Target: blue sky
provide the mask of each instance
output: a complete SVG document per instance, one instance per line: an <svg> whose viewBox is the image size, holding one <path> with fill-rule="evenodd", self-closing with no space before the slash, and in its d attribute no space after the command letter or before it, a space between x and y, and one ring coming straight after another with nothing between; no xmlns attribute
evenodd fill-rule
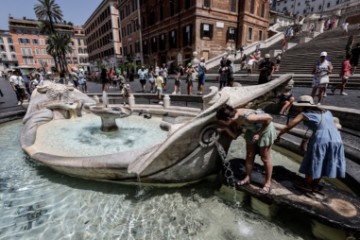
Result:
<svg viewBox="0 0 360 240"><path fill-rule="evenodd" d="M102 1L103 0L55 0L56 3L60 5L62 12L63 10L64 20L73 22L76 25L81 25L85 23L85 22L91 14ZM24 16L31 19L36 19L35 14L33 9L35 4L39 2L36 0L0 0L0 29L4 30L8 30L8 19L9 15L15 18L23 18Z"/></svg>

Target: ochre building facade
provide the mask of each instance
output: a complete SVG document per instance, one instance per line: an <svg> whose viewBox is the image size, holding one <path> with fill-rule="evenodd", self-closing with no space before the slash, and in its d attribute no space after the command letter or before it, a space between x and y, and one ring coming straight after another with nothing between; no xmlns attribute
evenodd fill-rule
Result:
<svg viewBox="0 0 360 240"><path fill-rule="evenodd" d="M229 47L233 49L238 49L249 44L266 39L269 22L269 1L263 0L224 0L220 1L212 0L203 0L199 1L191 0L149 0L145 1L141 0L119 0L119 10L122 28L122 41L124 52L124 56L129 56L128 59L138 61L142 58L146 65L159 65L163 63L174 64L186 64L192 57L192 52L196 51L207 60L222 53ZM142 50L139 46L134 47L137 42L142 42ZM133 5L137 2L139 9L133 9ZM127 31L131 28L131 24L134 31ZM138 18L140 20L137 26Z"/></svg>

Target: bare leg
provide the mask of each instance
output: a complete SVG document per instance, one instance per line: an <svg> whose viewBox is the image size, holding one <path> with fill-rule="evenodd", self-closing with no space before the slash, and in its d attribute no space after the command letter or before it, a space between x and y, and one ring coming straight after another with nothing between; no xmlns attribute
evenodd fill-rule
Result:
<svg viewBox="0 0 360 240"><path fill-rule="evenodd" d="M255 154L256 146L253 144L247 144L246 147L246 166L245 164L246 171L246 175L244 179L238 182L238 185L243 185L247 183L250 183L251 179L251 175L253 163L255 158Z"/></svg>
<svg viewBox="0 0 360 240"><path fill-rule="evenodd" d="M318 103L321 103L323 99L326 87L325 89L325 87L321 87L320 89L319 87L318 101Z"/></svg>
<svg viewBox="0 0 360 240"><path fill-rule="evenodd" d="M260 147L260 155L262 160L264 164L265 172L265 178L264 187L270 187L272 182L271 183L272 175L272 170L273 170L271 158L271 152L272 146L267 146L269 147Z"/></svg>

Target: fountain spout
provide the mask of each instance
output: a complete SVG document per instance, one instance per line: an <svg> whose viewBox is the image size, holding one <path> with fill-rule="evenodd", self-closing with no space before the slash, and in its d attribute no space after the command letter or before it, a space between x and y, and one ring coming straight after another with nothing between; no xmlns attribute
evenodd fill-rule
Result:
<svg viewBox="0 0 360 240"><path fill-rule="evenodd" d="M107 92L105 91L103 91L102 96L103 107L106 108L108 107L108 99Z"/></svg>

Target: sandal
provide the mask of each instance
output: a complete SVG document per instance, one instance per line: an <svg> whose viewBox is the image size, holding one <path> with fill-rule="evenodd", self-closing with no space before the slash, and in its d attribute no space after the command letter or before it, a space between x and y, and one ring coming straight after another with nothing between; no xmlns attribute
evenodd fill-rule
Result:
<svg viewBox="0 0 360 240"><path fill-rule="evenodd" d="M262 189L259 190L259 193L263 195L268 194L269 194L271 190L271 186L267 185L264 185Z"/></svg>
<svg viewBox="0 0 360 240"><path fill-rule="evenodd" d="M250 180L248 179L244 179L239 181L235 184L238 186L242 186L249 185L250 184Z"/></svg>

